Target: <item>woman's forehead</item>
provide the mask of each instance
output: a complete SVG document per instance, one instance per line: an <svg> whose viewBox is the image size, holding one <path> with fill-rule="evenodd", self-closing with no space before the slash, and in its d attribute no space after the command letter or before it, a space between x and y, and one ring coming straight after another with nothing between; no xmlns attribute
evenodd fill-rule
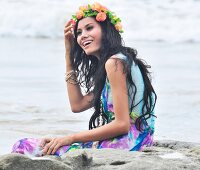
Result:
<svg viewBox="0 0 200 170"><path fill-rule="evenodd" d="M76 28L80 29L85 27L86 25L91 24L97 24L97 21L92 17L88 17L81 19L78 23L78 27Z"/></svg>

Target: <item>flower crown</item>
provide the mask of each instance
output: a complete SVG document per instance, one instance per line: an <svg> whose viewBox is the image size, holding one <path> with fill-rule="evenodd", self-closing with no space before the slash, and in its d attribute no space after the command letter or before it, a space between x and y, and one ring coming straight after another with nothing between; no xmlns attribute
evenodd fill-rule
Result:
<svg viewBox="0 0 200 170"><path fill-rule="evenodd" d="M117 17L114 13L110 11L104 6L103 6L97 2L93 4L92 5L88 4L87 6L80 6L78 12L76 12L76 15L72 15L71 24L74 25L75 25L77 21L83 18L94 16L96 16L96 20L99 22L101 22L105 21L107 17L110 19L111 23L115 26L116 30L120 32L121 33L123 33L123 31L121 23L121 19Z"/></svg>

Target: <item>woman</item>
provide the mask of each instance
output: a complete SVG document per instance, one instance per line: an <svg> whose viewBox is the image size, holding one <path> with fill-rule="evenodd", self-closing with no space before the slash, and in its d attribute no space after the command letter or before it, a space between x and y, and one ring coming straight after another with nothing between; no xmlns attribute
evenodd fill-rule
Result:
<svg viewBox="0 0 200 170"><path fill-rule="evenodd" d="M72 111L75 112L80 112L93 107L95 111L89 122L89 130L62 137L40 139L26 138L19 141L13 146L13 152L38 156L49 154L57 155L61 156L64 153L75 149L90 148L112 148L130 150L142 150L143 147L152 145L154 129L154 109L156 101L156 95L150 81L148 67L144 62L137 58L136 50L123 46L120 33L123 32L120 19L113 13L98 3L86 6L81 6L78 12L73 16L72 20L67 23L64 30L65 37L66 61L66 80L69 99ZM86 89L86 94L82 95L81 87Z"/></svg>

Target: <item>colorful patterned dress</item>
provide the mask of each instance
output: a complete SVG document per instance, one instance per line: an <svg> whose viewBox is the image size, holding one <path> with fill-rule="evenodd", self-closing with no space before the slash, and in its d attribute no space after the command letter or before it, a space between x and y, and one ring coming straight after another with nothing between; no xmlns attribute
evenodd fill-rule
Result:
<svg viewBox="0 0 200 170"><path fill-rule="evenodd" d="M132 87L127 80L127 87L129 95L130 122L131 124L128 134L122 135L114 138L108 139L102 141L82 143L74 143L70 145L63 146L56 151L55 155L60 156L66 152L78 149L93 148L101 149L105 148L109 148L122 149L130 151L137 151L141 150L146 146L151 146L153 142L154 126L154 117L152 116L147 120L148 125L144 127L146 128L141 132L136 129L135 122L138 117L142 114L143 96L144 88L144 84L142 76L139 67L133 62L131 65L131 73L132 79L135 84L137 88L134 103L133 103L135 107L131 110L131 99L133 96L135 88L130 88ZM16 142L13 147L12 150L13 153L19 153L28 155L33 156L42 156L42 150L39 146L41 139L29 138L25 138ZM110 123L114 118L112 96L109 80L107 78L101 97L103 105L103 109L105 113L106 113L108 117ZM127 62L127 57L120 53L116 55L119 59L123 60L129 64L131 64Z"/></svg>

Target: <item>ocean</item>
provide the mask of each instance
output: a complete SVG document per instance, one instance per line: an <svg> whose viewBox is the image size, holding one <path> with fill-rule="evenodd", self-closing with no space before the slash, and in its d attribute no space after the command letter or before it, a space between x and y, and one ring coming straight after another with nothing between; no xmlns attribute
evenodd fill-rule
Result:
<svg viewBox="0 0 200 170"><path fill-rule="evenodd" d="M64 77L65 73L64 43L63 36L63 28L65 24L78 8L79 5L94 1L76 0L76 2L64 0L42 0L38 1L30 0L1 0L0 3L0 138L0 155L10 152L16 140L26 137L35 137L56 136L65 135L83 130L88 129L88 121L93 111L93 109L80 113L72 113L70 109ZM126 45L137 49L139 57L145 60L151 65L152 81L158 96L158 99L155 111L157 116L155 131L155 139L158 140L168 139L200 143L200 138L199 134L200 128L199 124L200 118L200 41L200 0L166 0L162 1L152 0L135 0L131 1L127 0L121 1L117 0L109 1L103 0L98 2L100 2L116 13L122 20L124 31L122 35Z"/></svg>

